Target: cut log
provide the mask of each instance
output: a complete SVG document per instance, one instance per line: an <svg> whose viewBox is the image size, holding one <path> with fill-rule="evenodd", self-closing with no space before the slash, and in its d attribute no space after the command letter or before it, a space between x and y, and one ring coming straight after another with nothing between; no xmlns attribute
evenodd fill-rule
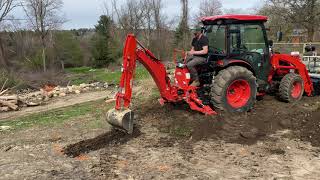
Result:
<svg viewBox="0 0 320 180"><path fill-rule="evenodd" d="M11 109L10 108L6 106L7 107L0 107L0 112L7 112Z"/></svg>
<svg viewBox="0 0 320 180"><path fill-rule="evenodd" d="M19 107L15 104L11 103L7 101L0 100L0 104L4 105L2 106L7 106L11 109L13 110L17 110L18 108Z"/></svg>
<svg viewBox="0 0 320 180"><path fill-rule="evenodd" d="M4 89L6 90L0 91L0 96L7 92L9 89Z"/></svg>
<svg viewBox="0 0 320 180"><path fill-rule="evenodd" d="M7 102L14 104L18 105L16 104L18 104L18 100L8 100Z"/></svg>
<svg viewBox="0 0 320 180"><path fill-rule="evenodd" d="M14 95L10 96L0 96L0 100L6 101L11 100L18 100L18 96L17 95Z"/></svg>

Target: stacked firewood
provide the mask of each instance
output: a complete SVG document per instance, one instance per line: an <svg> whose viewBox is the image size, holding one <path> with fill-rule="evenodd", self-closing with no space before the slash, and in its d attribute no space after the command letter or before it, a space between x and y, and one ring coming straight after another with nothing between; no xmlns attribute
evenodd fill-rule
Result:
<svg viewBox="0 0 320 180"><path fill-rule="evenodd" d="M12 110L17 110L19 108L18 103L18 96L16 95L13 95L9 96L0 96L0 112L4 112Z"/></svg>
<svg viewBox="0 0 320 180"><path fill-rule="evenodd" d="M96 82L97 83L85 84L80 84L79 86L75 85L64 87L59 86L53 87L51 87L45 86L38 91L26 93L12 94L8 94L7 92L8 90L1 92L0 93L0 112L14 111L18 110L23 107L38 106L43 104L55 97L64 97L70 94L80 94L84 92L94 91L101 90L105 90L110 86L106 83L102 83Z"/></svg>

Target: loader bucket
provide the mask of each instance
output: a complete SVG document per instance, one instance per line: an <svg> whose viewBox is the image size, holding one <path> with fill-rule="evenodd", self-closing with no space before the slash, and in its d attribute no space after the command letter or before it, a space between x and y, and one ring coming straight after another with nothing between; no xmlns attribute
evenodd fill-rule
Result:
<svg viewBox="0 0 320 180"><path fill-rule="evenodd" d="M107 122L114 127L119 129L124 130L129 134L132 134L133 132L133 123L134 113L129 109L117 110L114 108L112 109L110 109L107 113Z"/></svg>

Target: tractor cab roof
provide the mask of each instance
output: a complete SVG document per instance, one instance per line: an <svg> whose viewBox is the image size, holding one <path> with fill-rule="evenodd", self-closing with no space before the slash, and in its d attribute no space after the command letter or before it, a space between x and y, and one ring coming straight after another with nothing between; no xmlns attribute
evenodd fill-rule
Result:
<svg viewBox="0 0 320 180"><path fill-rule="evenodd" d="M265 16L255 15L234 15L228 14L230 15L220 15L214 16L202 17L201 20L202 21L204 25L221 24L230 24L234 23L253 22L266 22L268 19L269 18Z"/></svg>

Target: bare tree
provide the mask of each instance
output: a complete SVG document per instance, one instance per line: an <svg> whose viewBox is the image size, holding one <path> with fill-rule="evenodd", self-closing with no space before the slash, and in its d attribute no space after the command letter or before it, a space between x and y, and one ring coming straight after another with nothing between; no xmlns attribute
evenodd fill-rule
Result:
<svg viewBox="0 0 320 180"><path fill-rule="evenodd" d="M309 41L313 41L313 38L318 26L318 24L320 21L320 2L317 0L267 0L268 5L271 6L274 10L273 14L277 12L278 16L282 17L287 21L285 22L290 23L296 26L300 25L307 30L308 38Z"/></svg>
<svg viewBox="0 0 320 180"><path fill-rule="evenodd" d="M123 30L124 30L128 33L133 33L137 35L140 33L140 30L143 26L145 19L145 9L141 8L142 7L143 7L142 1L134 0L130 0L126 1L126 3L120 6L118 5L116 0L112 0L111 2L113 11L115 15L115 19Z"/></svg>
<svg viewBox="0 0 320 180"><path fill-rule="evenodd" d="M10 12L16 7L17 7L17 1L15 0L0 0L0 23L4 20L5 16L6 18Z"/></svg>
<svg viewBox="0 0 320 180"><path fill-rule="evenodd" d="M3 26L3 22L5 19L14 8L17 7L17 1L15 0L0 0L0 26ZM3 42L2 34L0 31L0 62L6 69L8 66L8 62L6 56L5 50Z"/></svg>
<svg viewBox="0 0 320 180"><path fill-rule="evenodd" d="M41 41L42 51L43 67L43 71L46 71L47 67L46 58L47 38L50 32L51 31L58 28L59 27L65 22L65 18L61 15L61 10L63 6L63 4L62 0L24 0L24 9L32 29L39 35Z"/></svg>
<svg viewBox="0 0 320 180"><path fill-rule="evenodd" d="M163 10L165 6L162 0L128 0L122 5L118 4L118 1L114 0L110 1L109 0L104 3L105 8L104 12L115 22L117 29L115 33L122 34L114 37L115 41L123 41L125 36L129 33L133 33L149 48L160 58L165 57L172 53L167 53L171 47L172 33L170 30L171 25L168 19Z"/></svg>
<svg viewBox="0 0 320 180"><path fill-rule="evenodd" d="M182 12L181 25L184 29L188 29L189 25L188 27L189 13L189 11L188 0L181 0L182 8Z"/></svg>
<svg viewBox="0 0 320 180"><path fill-rule="evenodd" d="M201 0L199 10L199 14L198 12L197 18L200 18L204 16L211 16L218 15L222 14L222 4L220 0Z"/></svg>

